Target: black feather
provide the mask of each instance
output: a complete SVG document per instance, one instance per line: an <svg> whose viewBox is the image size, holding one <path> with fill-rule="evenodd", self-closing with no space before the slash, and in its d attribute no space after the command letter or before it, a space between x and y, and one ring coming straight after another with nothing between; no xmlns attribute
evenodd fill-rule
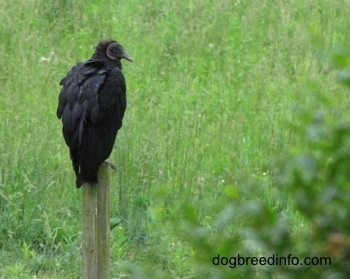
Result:
<svg viewBox="0 0 350 279"><path fill-rule="evenodd" d="M62 79L60 83L62 87L59 97L57 112L57 117L62 118L63 128L63 135L66 143L69 147L73 168L77 176L76 185L79 188L84 182L97 182L97 172L99 165L107 159L112 151L116 136L118 131L121 127L124 114L126 107L126 86L124 77L121 70L122 69L120 59L125 58L132 61L120 44L112 40L99 43L91 59L83 63L79 63L68 72L67 76Z"/></svg>

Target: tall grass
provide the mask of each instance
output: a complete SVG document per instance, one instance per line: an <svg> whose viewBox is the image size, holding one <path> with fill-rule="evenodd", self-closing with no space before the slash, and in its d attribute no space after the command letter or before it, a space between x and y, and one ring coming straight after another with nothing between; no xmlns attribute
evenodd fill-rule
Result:
<svg viewBox="0 0 350 279"><path fill-rule="evenodd" d="M347 44L349 33L348 1L274 1L194 0L185 2L173 1L89 1L56 0L0 1L1 90L0 95L0 249L0 273L2 278L74 278L80 275L80 237L81 193L75 189L73 173L68 153L61 134L61 124L55 116L60 80L75 63L89 58L96 43L103 38L116 38L135 59L133 64L123 62L128 89L128 106L122 129L119 134L111 158L117 165L118 172L112 175L112 216L118 225L111 233L112 278L124 278L126 273L122 265L135 264L161 276L176 278L187 278L195 275L194 259L198 256L196 250L182 239L174 227L181 224L186 206L191 205L200 212L194 218L211 232L212 237L227 233L236 234L249 219L241 218L226 232L213 230L214 219L221 204L225 202L225 189L237 188L240 199L260 198L269 201L274 208L283 198L275 196L271 177L274 170L268 167L267 162L275 155L284 155L291 145L307 147L292 127L300 125L294 108L313 108L315 98L326 98L330 104L329 114L340 115L348 108L349 100L344 89L336 84L328 58L337 45ZM258 178L266 187L262 193L248 187L242 181ZM302 229L300 217L290 209L286 209L298 231Z"/></svg>

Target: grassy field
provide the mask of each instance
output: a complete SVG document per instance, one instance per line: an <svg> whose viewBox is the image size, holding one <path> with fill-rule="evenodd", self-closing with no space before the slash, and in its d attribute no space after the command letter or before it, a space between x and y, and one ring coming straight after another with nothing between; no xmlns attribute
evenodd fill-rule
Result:
<svg viewBox="0 0 350 279"><path fill-rule="evenodd" d="M337 83L330 61L331 54L341 45L347 45L350 32L349 1L291 1L192 0L188 1L98 1L48 0L8 1L0 0L0 74L0 278L79 278L81 271L81 191L75 188L75 180L68 152L61 133L61 123L56 117L56 108L60 89L59 81L76 62L89 59L98 40L109 38L117 39L135 60L133 64L123 62L128 89L128 106L123 126L110 159L117 164L117 172L111 175L111 214L114 222L122 221L111 232L111 278L225 278L227 266L211 267L211 259L221 251L244 254L261 253L262 248L252 245L247 231L252 218L239 214L226 225L221 213L230 196L243 207L253 200L265 201L276 214L281 214L290 220L290 232L299 235L310 227L290 203L293 198L276 195L273 180L274 169L268 163L276 156L287 154L292 146L307 148L297 129L302 123L297 113L298 109L314 109L320 106L318 99L327 99L325 113L337 118L349 107L349 92ZM230 278L243 278L244 274L232 269ZM261 182L261 189L253 188L252 180ZM257 270L256 278L267 278ZM234 246L225 241L237 240Z"/></svg>

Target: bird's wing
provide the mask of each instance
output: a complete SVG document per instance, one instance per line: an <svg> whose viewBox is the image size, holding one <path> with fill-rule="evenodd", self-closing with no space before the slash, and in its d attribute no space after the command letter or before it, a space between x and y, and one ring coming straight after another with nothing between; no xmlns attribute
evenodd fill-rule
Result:
<svg viewBox="0 0 350 279"><path fill-rule="evenodd" d="M126 107L126 86L124 77L121 70L116 67L109 70L108 76L107 76L103 85L100 89L99 96L99 110L99 120L105 120L111 117L114 124L122 121ZM118 125L112 128L115 128L119 129L122 126Z"/></svg>
<svg viewBox="0 0 350 279"><path fill-rule="evenodd" d="M100 87L103 85L108 70L103 70L98 63L95 62L79 63L74 67L71 70L67 75L60 83L63 87L59 96L59 102L57 110L57 114L58 118L62 118L64 135L67 144L73 148L81 146L84 132L87 123L95 123L98 119L99 114L98 95Z"/></svg>

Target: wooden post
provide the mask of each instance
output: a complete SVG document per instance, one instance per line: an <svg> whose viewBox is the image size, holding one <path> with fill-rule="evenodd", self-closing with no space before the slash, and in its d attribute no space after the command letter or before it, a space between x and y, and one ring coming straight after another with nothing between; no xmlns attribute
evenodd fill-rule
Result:
<svg viewBox="0 0 350 279"><path fill-rule="evenodd" d="M82 279L109 279L110 274L109 265L110 256L109 247L110 227L109 204L109 183L108 164L102 163L99 168L98 173L98 184L89 183L83 184L83 195L82 246Z"/></svg>
<svg viewBox="0 0 350 279"><path fill-rule="evenodd" d="M97 202L97 240L97 269L98 279L109 279L110 275L109 265L110 255L110 207L109 182L108 165L104 163L100 167L98 173Z"/></svg>
<svg viewBox="0 0 350 279"><path fill-rule="evenodd" d="M96 237L96 222L97 196L96 185L87 183L83 185L83 198L82 235L82 255L83 279L96 279L97 277Z"/></svg>

